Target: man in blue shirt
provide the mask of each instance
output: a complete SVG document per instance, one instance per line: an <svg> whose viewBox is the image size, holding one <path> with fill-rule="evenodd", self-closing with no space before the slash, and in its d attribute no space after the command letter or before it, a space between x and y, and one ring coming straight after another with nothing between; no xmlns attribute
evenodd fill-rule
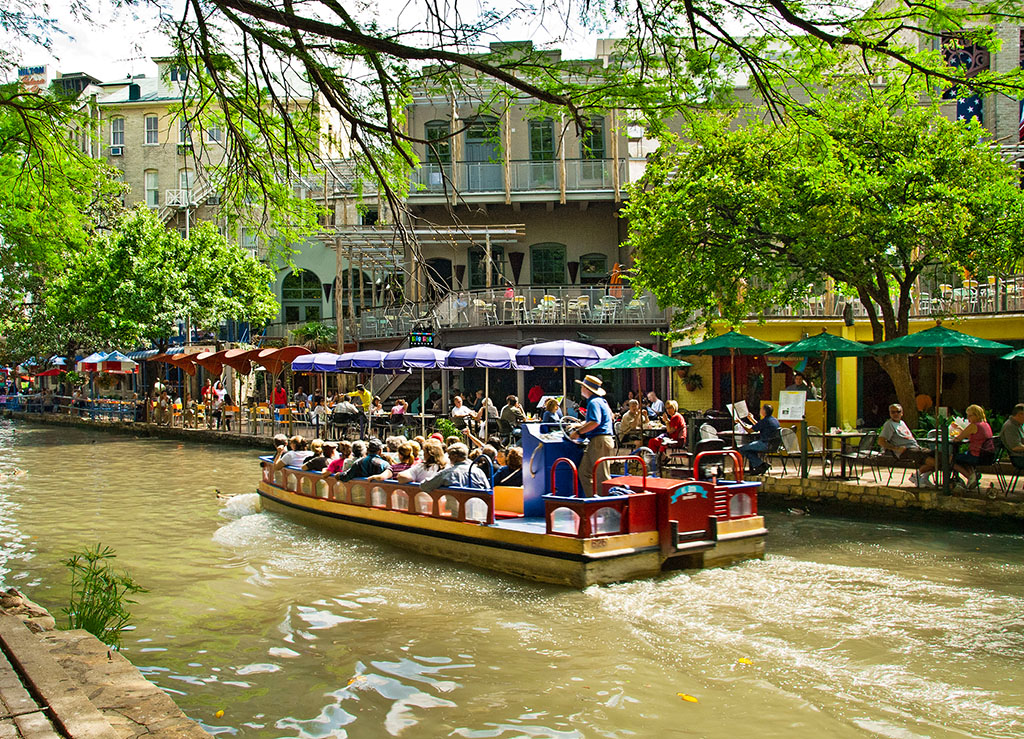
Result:
<svg viewBox="0 0 1024 739"><path fill-rule="evenodd" d="M779 422L773 415L774 409L771 404L766 403L761 406L762 419L751 425L740 418L740 422L749 432L758 434L758 438L742 446L738 450L749 463L752 475L762 475L770 469L770 464L761 459L761 454L778 448L781 441L781 427ZM746 418L750 421L755 421L749 414Z"/></svg>
<svg viewBox="0 0 1024 739"><path fill-rule="evenodd" d="M571 433L569 438L585 438L589 441L579 465L579 478L584 497L594 495L594 483L598 495L602 494L602 483L610 477L610 466L607 462L600 464L595 473L594 466L596 461L601 458L615 455L615 444L613 434L613 416L610 408L604 397L605 393L601 378L587 374L583 380L576 380L586 401L586 421Z"/></svg>

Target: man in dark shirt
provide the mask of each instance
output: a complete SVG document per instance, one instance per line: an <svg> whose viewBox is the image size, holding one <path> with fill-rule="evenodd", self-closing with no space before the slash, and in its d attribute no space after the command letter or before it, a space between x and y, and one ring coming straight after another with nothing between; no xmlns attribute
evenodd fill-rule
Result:
<svg viewBox="0 0 1024 739"><path fill-rule="evenodd" d="M781 440L781 427L779 422L773 415L774 409L772 405L766 403L761 406L761 420L751 424L741 419L740 423L752 433L758 434L758 438L742 446L738 450L749 463L751 474L756 475L764 474L770 468L770 464L763 460L760 455L778 447ZM748 414L747 420L753 422L754 418Z"/></svg>
<svg viewBox="0 0 1024 739"><path fill-rule="evenodd" d="M372 438L367 444L367 452L365 456L355 462L348 471L339 476L340 481L347 481L358 478L365 478L382 473L390 469L390 465L380 454L383 448L382 441Z"/></svg>

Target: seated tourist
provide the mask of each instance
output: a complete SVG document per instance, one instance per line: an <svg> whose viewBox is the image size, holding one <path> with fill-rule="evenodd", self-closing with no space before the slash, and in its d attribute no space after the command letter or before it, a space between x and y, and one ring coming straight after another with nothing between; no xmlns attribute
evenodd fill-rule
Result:
<svg viewBox="0 0 1024 739"><path fill-rule="evenodd" d="M687 428L684 417L678 411L678 403L674 400L670 400L664 403L665 411L662 416L665 427L665 432L649 442L649 447L656 453L666 446L685 443L687 436Z"/></svg>
<svg viewBox="0 0 1024 739"><path fill-rule="evenodd" d="M310 442L309 446L312 454L303 461L302 470L319 472L325 469L328 464L328 460L324 452L325 445L322 439L315 439Z"/></svg>
<svg viewBox="0 0 1024 739"><path fill-rule="evenodd" d="M357 461L345 472L338 478L343 481L347 481L358 478L369 478L382 473L390 468L390 464L381 456L383 445L379 439L372 439L366 443L366 455Z"/></svg>
<svg viewBox="0 0 1024 739"><path fill-rule="evenodd" d="M398 473L397 481L401 483L415 482L420 483L435 476L448 466L448 461L441 441L431 438L424 443L422 457L418 462L411 467Z"/></svg>
<svg viewBox="0 0 1024 739"><path fill-rule="evenodd" d="M499 468L497 447L489 443L480 445L479 452L476 456L471 455L475 463L483 472L490 479L494 471Z"/></svg>
<svg viewBox="0 0 1024 739"><path fill-rule="evenodd" d="M741 425L749 432L757 434L758 438L742 446L738 450L750 466L751 474L760 475L770 470L770 464L761 458L762 454L777 449L781 441L781 426L779 422L773 415L774 409L771 404L763 403L761 409L762 418L755 423L748 423L754 420L752 415L748 414L747 418L740 420Z"/></svg>
<svg viewBox="0 0 1024 739"><path fill-rule="evenodd" d="M506 450L506 464L499 468L494 478L494 482L495 486L506 486L521 487L523 483L522 472L522 448L513 446Z"/></svg>
<svg viewBox="0 0 1024 739"><path fill-rule="evenodd" d="M562 415L559 403L557 399L553 397L549 397L545 402L544 407L545 409L542 416L542 423L561 423Z"/></svg>
<svg viewBox="0 0 1024 739"><path fill-rule="evenodd" d="M619 437L620 443L634 442L638 441L642 442L642 422L644 419L641 409L639 400L632 398L627 401L627 409L621 418L619 430Z"/></svg>
<svg viewBox="0 0 1024 739"><path fill-rule="evenodd" d="M400 445L398 449L398 461L390 465L388 470L367 478L371 480L386 480L396 478L398 474L411 468L416 462L415 452L416 446L410 442L405 442Z"/></svg>
<svg viewBox="0 0 1024 739"><path fill-rule="evenodd" d="M968 441L968 451L956 454L953 458L953 471L965 477L965 483L957 486L956 492L962 492L968 488L977 487L979 483L979 477L975 470L976 467L991 464L994 460L994 442L992 430L986 419L985 411L980 406L972 404L966 410L968 425L949 442L953 444L963 441ZM931 485L930 475L938 466L934 455L927 458L917 474L910 476L913 483L920 486Z"/></svg>
<svg viewBox="0 0 1024 739"><path fill-rule="evenodd" d="M427 491L436 489L440 487L455 487L485 489L490 489L490 484L486 475L468 459L468 448L463 443L456 443L448 448L447 453L451 466L443 470L435 476L421 483L421 489Z"/></svg>
<svg viewBox="0 0 1024 739"><path fill-rule="evenodd" d="M1003 447L1006 451L1013 466L1018 469L1024 469L1024 404L1016 404L1010 415L1004 423L1000 432L999 438Z"/></svg>
<svg viewBox="0 0 1024 739"><path fill-rule="evenodd" d="M883 425L877 440L879 446L884 450L891 453L901 459L910 459L919 464L931 453L928 449L919 445L903 418L903 409L901 405L895 403L889 406L889 417Z"/></svg>
<svg viewBox="0 0 1024 739"><path fill-rule="evenodd" d="M287 451L282 451L281 447L278 447L278 452L274 460L274 469L279 470L286 466L290 466L301 467L306 458L312 456L313 452L307 450L307 443L304 437L300 435L294 435L288 441L288 447Z"/></svg>
<svg viewBox="0 0 1024 739"><path fill-rule="evenodd" d="M453 402L453 406L450 412L450 416L457 428L465 428L472 417L476 415L474 411L469 406L465 405L461 395L455 395Z"/></svg>
<svg viewBox="0 0 1024 739"><path fill-rule="evenodd" d="M337 453L329 462L322 477L342 474L355 462L352 457L353 443L346 440L342 440L337 443Z"/></svg>

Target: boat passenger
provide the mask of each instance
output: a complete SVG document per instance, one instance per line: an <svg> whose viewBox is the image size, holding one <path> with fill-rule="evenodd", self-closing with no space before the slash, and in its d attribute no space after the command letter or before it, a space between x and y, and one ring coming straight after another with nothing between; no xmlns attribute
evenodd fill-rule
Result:
<svg viewBox="0 0 1024 739"><path fill-rule="evenodd" d="M485 489L490 489L490 484L485 474L468 459L468 449L465 444L457 443L448 448L447 453L452 465L433 477L421 483L421 489L427 491L433 490L441 487L455 487Z"/></svg>
<svg viewBox="0 0 1024 739"><path fill-rule="evenodd" d="M326 468L328 461L324 453L324 442L320 439L314 439L309 444L312 454L303 461L302 470L318 472Z"/></svg>
<svg viewBox="0 0 1024 739"><path fill-rule="evenodd" d="M513 446L506 449L506 464L497 471L494 480L494 485L521 487L523 483L522 472L522 448Z"/></svg>
<svg viewBox="0 0 1024 739"><path fill-rule="evenodd" d="M441 442L432 438L424 444L422 459L411 467L398 473L397 479L398 483L422 482L435 476L448 466L448 461Z"/></svg>
<svg viewBox="0 0 1024 739"><path fill-rule="evenodd" d="M481 446L476 456L471 455L477 465L484 473L489 479L494 470L498 469L499 465L497 461L498 453L496 447L488 443ZM482 457L487 457L490 461L489 463Z"/></svg>
<svg viewBox="0 0 1024 739"><path fill-rule="evenodd" d="M410 442L406 442L401 444L398 450L398 457L399 461L391 464L389 469L385 471L367 478L373 480L385 480L392 479L400 473L412 467L416 463L415 452L416 446Z"/></svg>
<svg viewBox="0 0 1024 739"><path fill-rule="evenodd" d="M339 479L346 482L356 478L368 478L390 469L390 464L380 455L384 445L377 439L372 439L366 443L366 455L355 462L349 470L341 475Z"/></svg>
<svg viewBox="0 0 1024 739"><path fill-rule="evenodd" d="M282 453L279 447L278 453L274 461L274 469L279 470L286 466L290 466L301 467L306 458L310 457L313 453L307 450L307 443L304 437L300 435L295 435L290 438L288 442L289 450Z"/></svg>
<svg viewBox="0 0 1024 739"><path fill-rule="evenodd" d="M341 474L345 472L354 462L351 456L353 444L346 440L342 440L336 443L337 447L337 454L329 460L329 463L322 477Z"/></svg>

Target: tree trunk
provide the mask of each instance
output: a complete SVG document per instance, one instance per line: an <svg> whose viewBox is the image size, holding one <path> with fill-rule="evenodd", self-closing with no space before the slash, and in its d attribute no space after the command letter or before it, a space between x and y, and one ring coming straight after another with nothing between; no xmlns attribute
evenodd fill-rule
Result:
<svg viewBox="0 0 1024 739"><path fill-rule="evenodd" d="M887 373L892 381L895 388L898 401L904 408L904 420L911 429L916 428L918 412L916 401L916 392L909 367L909 355L905 354L875 356L876 360Z"/></svg>

